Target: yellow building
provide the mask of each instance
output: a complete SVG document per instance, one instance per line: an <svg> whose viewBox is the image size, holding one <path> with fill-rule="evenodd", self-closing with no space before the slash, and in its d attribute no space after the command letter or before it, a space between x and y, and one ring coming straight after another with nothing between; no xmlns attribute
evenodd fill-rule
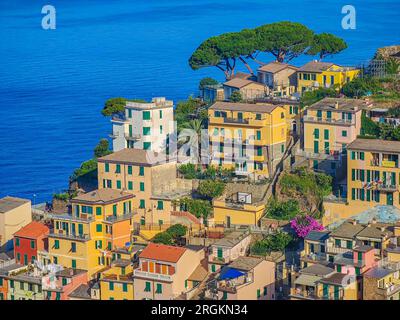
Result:
<svg viewBox="0 0 400 320"><path fill-rule="evenodd" d="M391 205L400 208L399 186L400 174L400 142L375 139L357 139L348 146L348 189L347 198L350 207L355 208L359 207L364 209L378 205Z"/></svg>
<svg viewBox="0 0 400 320"><path fill-rule="evenodd" d="M192 189L192 180L177 179L176 166L176 161L173 159L167 159L165 155L139 149L124 149L122 150L98 159L98 184L100 189L117 189L135 195L135 197L132 201L132 207L138 214L134 216L134 222L143 225L159 225L167 226L170 222L170 215L171 211L177 211L173 201L190 194Z"/></svg>
<svg viewBox="0 0 400 320"><path fill-rule="evenodd" d="M134 195L119 190L105 189L99 189L76 197L71 200L72 208L72 215L67 215L54 217L54 230L49 236L49 256L51 261L56 264L77 269L87 270L89 276L93 276L98 271L111 263L111 249L122 246L131 241L132 221L133 214L132 203Z"/></svg>
<svg viewBox="0 0 400 320"><path fill-rule="evenodd" d="M286 118L287 126L289 133L293 135L295 134L299 135L300 133L301 124L302 112L299 99L295 99L285 98L273 97L275 98L269 98L261 99L257 100L263 102L257 102L259 105L264 103L271 104L281 106L285 109L286 113Z"/></svg>
<svg viewBox="0 0 400 320"><path fill-rule="evenodd" d="M304 125L303 136L303 148L297 152L297 156L305 158L309 167L327 172L340 179L345 178L345 172L342 168L346 161L346 149L348 144L355 140L360 133L361 129L361 119L362 109L369 105L363 100L359 99L335 98L325 98L309 106L306 111L306 115L303 118Z"/></svg>
<svg viewBox="0 0 400 320"><path fill-rule="evenodd" d="M268 185L266 184L257 185L251 184L247 184L227 183L224 194L220 197L213 200L213 219L208 223L212 223L215 225L224 225L228 227L232 225L257 225L259 221L264 214L265 208L265 204L267 203L266 194Z"/></svg>
<svg viewBox="0 0 400 320"><path fill-rule="evenodd" d="M274 172L286 149L287 133L286 112L282 106L276 106L269 104L252 104L221 102L217 102L209 108L209 126L208 130L210 139L211 164L223 166L225 168L235 168L236 175L246 175L253 174L256 176L263 176L270 177Z"/></svg>
<svg viewBox="0 0 400 320"><path fill-rule="evenodd" d="M13 234L31 222L32 220L31 204L30 200L8 196L0 199L0 251L7 251L12 250L13 246Z"/></svg>
<svg viewBox="0 0 400 320"><path fill-rule="evenodd" d="M346 67L327 62L311 61L300 68L297 72L297 90L301 93L321 88L332 88L341 89L343 85L357 77L361 70L353 67Z"/></svg>

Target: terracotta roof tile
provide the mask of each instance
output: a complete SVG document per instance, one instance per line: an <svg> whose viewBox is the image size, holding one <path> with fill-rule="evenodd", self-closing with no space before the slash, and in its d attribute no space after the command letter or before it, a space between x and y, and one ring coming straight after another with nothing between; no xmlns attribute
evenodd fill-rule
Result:
<svg viewBox="0 0 400 320"><path fill-rule="evenodd" d="M28 224L15 233L14 232L14 236L26 238L35 239L45 234L48 234L50 230L47 226L41 223L34 221L32 221L32 222Z"/></svg>
<svg viewBox="0 0 400 320"><path fill-rule="evenodd" d="M179 260L186 250L185 248L166 245L161 244L149 243L145 249L140 253L139 257L142 258L162 261L175 263L179 261Z"/></svg>

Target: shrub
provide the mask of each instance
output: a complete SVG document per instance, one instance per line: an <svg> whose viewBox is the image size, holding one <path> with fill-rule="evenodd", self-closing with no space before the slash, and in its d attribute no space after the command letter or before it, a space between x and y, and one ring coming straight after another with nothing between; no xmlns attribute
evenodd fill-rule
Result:
<svg viewBox="0 0 400 320"><path fill-rule="evenodd" d="M204 78L200 81L199 88L201 91L205 86L210 85L217 85L219 82L216 80L210 77L205 77L207 78Z"/></svg>
<svg viewBox="0 0 400 320"><path fill-rule="evenodd" d="M229 99L232 102L242 102L243 98L241 92L239 91L234 91L231 95Z"/></svg>
<svg viewBox="0 0 400 320"><path fill-rule="evenodd" d="M87 161L86 161L81 164L80 168L74 170L72 177L71 175L71 180L74 181L80 177L89 174L94 176L97 177L97 160L95 159L91 159Z"/></svg>
<svg viewBox="0 0 400 320"><path fill-rule="evenodd" d="M186 210L193 214L198 218L203 217L205 220L211 212L212 210L212 206L210 202L206 200L202 200L189 198L187 197L188 198L184 198L179 201L182 208L183 206L184 210Z"/></svg>
<svg viewBox="0 0 400 320"><path fill-rule="evenodd" d="M195 165L191 163L187 163L189 164L183 164L178 167L179 172L183 175L185 179L194 179L197 177L197 173Z"/></svg>
<svg viewBox="0 0 400 320"><path fill-rule="evenodd" d="M290 222L291 227L299 238L304 238L312 231L322 231L324 228L317 220L312 217L308 215L300 215L302 216L298 216Z"/></svg>
<svg viewBox="0 0 400 320"><path fill-rule="evenodd" d="M154 238L151 241L155 243L159 243L167 245L173 245L174 243L172 235L166 232L162 232L157 234L156 234Z"/></svg>
<svg viewBox="0 0 400 320"><path fill-rule="evenodd" d="M250 250L251 254L264 256L274 251L284 251L287 246L293 241L293 237L289 234L281 231L275 234L269 235L262 240L256 242L251 246Z"/></svg>
<svg viewBox="0 0 400 320"><path fill-rule="evenodd" d="M177 239L186 235L187 229L187 227L181 224L176 224L168 228L165 232L169 233L172 237L172 238Z"/></svg>
<svg viewBox="0 0 400 320"><path fill-rule="evenodd" d="M94 152L94 156L97 158L105 156L112 153L111 149L110 151L109 148L109 141L106 139L101 139L96 147L95 146Z"/></svg>
<svg viewBox="0 0 400 320"><path fill-rule="evenodd" d="M222 181L210 180L200 181L200 183L197 191L203 196L210 199L221 196L223 193L225 189L225 183L221 182Z"/></svg>
<svg viewBox="0 0 400 320"><path fill-rule="evenodd" d="M287 201L283 202L279 202L278 200L274 199L272 199L268 205L267 209L266 210L267 215L271 217L272 218L282 220L289 220L295 217L295 216L299 214L300 210L298 201L291 199Z"/></svg>

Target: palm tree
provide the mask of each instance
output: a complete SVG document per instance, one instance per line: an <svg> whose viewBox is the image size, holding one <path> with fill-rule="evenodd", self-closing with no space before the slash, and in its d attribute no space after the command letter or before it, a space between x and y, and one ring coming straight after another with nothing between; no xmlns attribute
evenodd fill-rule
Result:
<svg viewBox="0 0 400 320"><path fill-rule="evenodd" d="M183 143L188 143L191 148L197 156L197 165L201 163L201 132L203 128L203 124L202 120L196 119L188 121L182 124L182 128L180 131L178 138L178 142Z"/></svg>

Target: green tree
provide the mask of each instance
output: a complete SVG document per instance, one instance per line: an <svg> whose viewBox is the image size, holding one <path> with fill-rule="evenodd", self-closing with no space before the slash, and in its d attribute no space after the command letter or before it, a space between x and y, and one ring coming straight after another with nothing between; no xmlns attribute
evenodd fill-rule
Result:
<svg viewBox="0 0 400 320"><path fill-rule="evenodd" d="M289 61L304 53L307 48L312 44L314 32L302 24L286 21L278 22L261 26L255 29L257 41L256 46L258 50L270 53L274 56L278 62Z"/></svg>
<svg viewBox="0 0 400 320"><path fill-rule="evenodd" d="M135 102L144 103L147 101L140 99L128 99L121 97L117 97L115 98L111 98L106 101L104 106L101 112L105 116L112 116L118 114L123 114L127 102Z"/></svg>
<svg viewBox="0 0 400 320"><path fill-rule="evenodd" d="M202 217L206 219L212 211L212 207L210 202L206 200L194 199L186 197L186 198L181 199L179 202L182 207L186 210L194 215L198 218Z"/></svg>
<svg viewBox="0 0 400 320"><path fill-rule="evenodd" d="M291 199L290 200L281 202L273 198L268 204L267 208L266 209L266 214L272 218L280 220L289 220L295 217L300 211L299 204L297 200Z"/></svg>
<svg viewBox="0 0 400 320"><path fill-rule="evenodd" d="M159 243L167 245L172 245L174 244L174 240L171 234L170 234L166 232L162 232L157 234L156 234L152 240L151 241L155 243Z"/></svg>
<svg viewBox="0 0 400 320"><path fill-rule="evenodd" d="M185 236L187 231L187 227L181 224L175 224L168 228L165 232L169 233L172 237L172 238L176 240L180 238Z"/></svg>
<svg viewBox="0 0 400 320"><path fill-rule="evenodd" d="M250 248L251 254L256 255L264 256L269 254L274 251L284 251L286 247L292 243L293 238L290 234L280 231L275 234L269 235L263 239L255 242Z"/></svg>
<svg viewBox="0 0 400 320"><path fill-rule="evenodd" d="M357 97L361 97L365 96L370 93L373 94L383 89L381 85L377 79L370 77L359 77L361 78L356 78L349 82L344 85L342 89L343 94L351 98Z"/></svg>
<svg viewBox="0 0 400 320"><path fill-rule="evenodd" d="M342 51L347 48L346 42L341 38L329 33L321 33L323 34L314 35L313 41L309 49L305 54L312 55L319 55L319 59L321 60L330 55L336 54Z"/></svg>
<svg viewBox="0 0 400 320"><path fill-rule="evenodd" d="M303 93L300 99L300 104L302 108L306 106L309 106L321 100L326 97L336 97L337 93L335 89L331 88L320 88L311 91L307 91Z"/></svg>
<svg viewBox="0 0 400 320"><path fill-rule="evenodd" d="M239 103L237 102L242 102L243 100L242 95L240 91L234 91L229 98L230 101L232 102Z"/></svg>
<svg viewBox="0 0 400 320"><path fill-rule="evenodd" d="M210 77L208 77L201 79L201 80L199 84L199 90L202 90L205 86L210 85L217 85L219 82L216 80Z"/></svg>
<svg viewBox="0 0 400 320"><path fill-rule="evenodd" d="M101 139L98 144L95 148L94 150L94 154L95 158L99 158L107 155L112 153L111 149L110 151L109 148L109 141L106 139Z"/></svg>
<svg viewBox="0 0 400 320"><path fill-rule="evenodd" d="M364 110L362 110L361 121L361 133L362 135L371 136L377 138L380 136L380 129L379 125L368 117L366 115L366 111Z"/></svg>
<svg viewBox="0 0 400 320"><path fill-rule="evenodd" d="M396 59L391 57L387 60L385 65L387 74L392 75L394 75L399 74L400 70L400 62Z"/></svg>
<svg viewBox="0 0 400 320"><path fill-rule="evenodd" d="M225 187L226 186L224 182L215 180L204 180L206 181L201 181L199 184L198 190L197 191L203 196L207 198L212 199L220 196L224 193Z"/></svg>

